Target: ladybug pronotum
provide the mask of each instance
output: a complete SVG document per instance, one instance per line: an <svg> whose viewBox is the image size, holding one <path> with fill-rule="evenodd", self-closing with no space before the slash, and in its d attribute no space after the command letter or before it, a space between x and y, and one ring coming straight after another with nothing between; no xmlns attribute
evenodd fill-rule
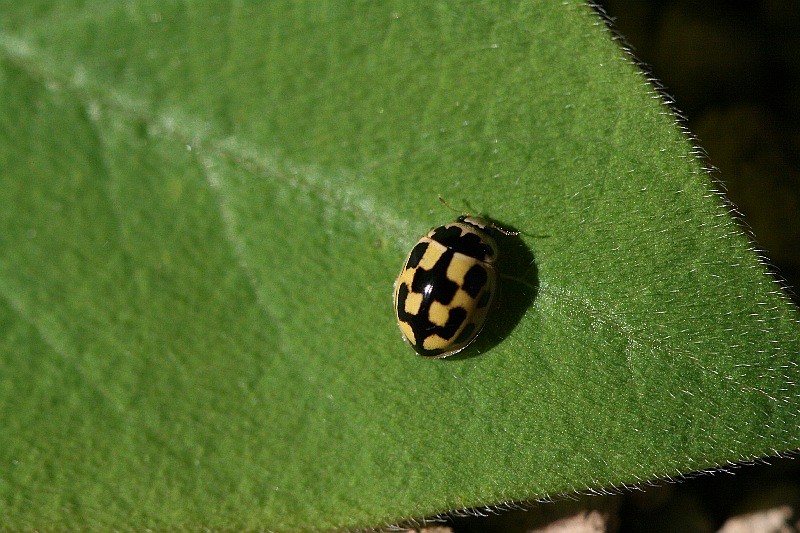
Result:
<svg viewBox="0 0 800 533"><path fill-rule="evenodd" d="M495 266L498 250L493 234L496 229L488 220L464 214L451 223L434 228L421 238L411 251L395 283L394 300L397 322L405 338L419 355L428 358L441 358L455 354L473 342L484 325L493 303L497 288L497 274Z"/></svg>

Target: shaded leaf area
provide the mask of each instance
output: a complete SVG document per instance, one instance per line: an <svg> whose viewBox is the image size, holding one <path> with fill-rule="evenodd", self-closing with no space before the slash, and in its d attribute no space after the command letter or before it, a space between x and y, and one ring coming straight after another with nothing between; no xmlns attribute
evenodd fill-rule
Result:
<svg viewBox="0 0 800 533"><path fill-rule="evenodd" d="M366 4L134 4L28 2L4 5L0 33L0 162L4 171L0 215L0 318L3 327L0 381L0 516L6 529L138 528L321 529L378 525L465 507L592 489L610 488L797 448L797 317L717 198L675 120L617 47L593 11L578 3ZM436 194L524 233L508 243L500 307L469 356L436 361L419 359L400 339L391 308L392 280L417 236L455 216L440 206Z"/></svg>

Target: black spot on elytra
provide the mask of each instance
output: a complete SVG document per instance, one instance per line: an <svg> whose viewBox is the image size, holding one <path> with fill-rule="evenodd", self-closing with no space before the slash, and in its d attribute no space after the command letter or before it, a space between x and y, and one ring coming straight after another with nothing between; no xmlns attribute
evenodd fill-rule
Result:
<svg viewBox="0 0 800 533"><path fill-rule="evenodd" d="M412 250L407 261L406 268L416 268L424 255L428 247L428 242L419 242Z"/></svg>
<svg viewBox="0 0 800 533"><path fill-rule="evenodd" d="M475 232L470 232L462 233L462 228L452 225L450 226L442 226L434 230L430 238L442 244L454 252L459 253L484 261L490 261L494 260L494 252L492 247L488 244L487 240L493 238L483 231L474 226Z"/></svg>
<svg viewBox="0 0 800 533"><path fill-rule="evenodd" d="M449 305L458 289L458 285L447 278L446 273L454 254L453 250L446 250L430 271L418 267L411 284L411 292L423 295L419 311L416 315L406 312L405 306L409 293L408 285L404 283L398 288L396 308L398 318L409 325L413 332L416 343L413 348L421 355L427 357L433 357L449 350L427 350L423 347L425 339L433 335L437 335L444 339L452 339L467 316L467 311L460 307L451 308L445 326L439 326L430 321L429 313L432 303L437 302L443 305Z"/></svg>
<svg viewBox="0 0 800 533"><path fill-rule="evenodd" d="M411 291L423 294L423 302L428 301L428 306L430 306L430 302L437 301L444 305L449 305L458 289L457 283L447 278L446 273L449 265L453 257L453 252L447 249L430 271L425 270L421 268L417 268L412 283Z"/></svg>
<svg viewBox="0 0 800 533"><path fill-rule="evenodd" d="M473 299L477 297L480 291L486 284L488 280L488 274L485 268L479 264L475 264L466 272L464 279L463 288Z"/></svg>

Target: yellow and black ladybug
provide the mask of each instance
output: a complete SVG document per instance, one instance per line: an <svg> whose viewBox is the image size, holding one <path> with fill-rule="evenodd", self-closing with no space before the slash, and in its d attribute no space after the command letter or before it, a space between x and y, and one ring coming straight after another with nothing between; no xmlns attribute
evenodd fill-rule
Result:
<svg viewBox="0 0 800 533"><path fill-rule="evenodd" d="M495 235L497 231L507 234L517 234L501 230L485 219L464 214L451 223L434 228L419 240L409 254L395 283L394 296L396 319L404 337L419 355L429 358L440 358L452 355L462 350L475 340L485 323L497 291L497 279L496 262L498 251Z"/></svg>

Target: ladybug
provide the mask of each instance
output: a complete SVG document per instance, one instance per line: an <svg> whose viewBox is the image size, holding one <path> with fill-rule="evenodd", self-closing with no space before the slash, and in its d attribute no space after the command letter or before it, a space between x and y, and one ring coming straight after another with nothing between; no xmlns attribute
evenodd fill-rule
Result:
<svg viewBox="0 0 800 533"><path fill-rule="evenodd" d="M428 358L443 358L459 352L472 343L483 328L497 292L497 277L496 262L498 254L495 231L510 235L519 234L500 229L485 219L465 214L452 222L432 229L418 241L409 254L394 285L394 303L397 322L404 337L419 355Z"/></svg>

